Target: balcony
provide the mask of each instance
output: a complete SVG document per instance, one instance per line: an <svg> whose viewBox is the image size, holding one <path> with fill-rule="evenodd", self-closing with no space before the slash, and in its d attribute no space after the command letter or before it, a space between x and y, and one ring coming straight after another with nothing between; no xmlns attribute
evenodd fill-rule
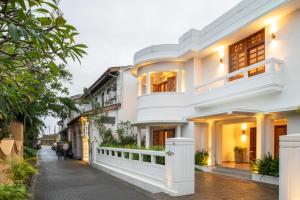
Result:
<svg viewBox="0 0 300 200"><path fill-rule="evenodd" d="M275 58L271 58L233 72L199 85L195 87L196 93L196 98L193 104L197 108L201 108L208 107L219 104L240 99L243 99L260 95L264 95L268 94L282 91L283 87L283 83L281 79L281 73L283 65L283 61ZM263 73L252 76L249 76L250 72L258 68L260 68L264 65L265 69Z"/></svg>
<svg viewBox="0 0 300 200"><path fill-rule="evenodd" d="M184 97L184 93L178 92L161 92L157 93L153 93L145 95L138 97L138 121L163 121L178 121L182 120L183 107Z"/></svg>

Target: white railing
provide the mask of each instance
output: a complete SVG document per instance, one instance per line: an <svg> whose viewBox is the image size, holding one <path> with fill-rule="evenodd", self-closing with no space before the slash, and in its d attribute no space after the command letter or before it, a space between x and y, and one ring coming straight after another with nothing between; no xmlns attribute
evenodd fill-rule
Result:
<svg viewBox="0 0 300 200"><path fill-rule="evenodd" d="M166 140L165 151L160 151L142 150L105 147L97 147L95 153L95 161L91 164L95 167L105 172L130 183L136 186L153 193L162 192L175 196L194 194L195 173L194 168L194 154L195 144L193 138L184 138L170 138Z"/></svg>
<svg viewBox="0 0 300 200"><path fill-rule="evenodd" d="M96 154L96 162L95 164L102 167L102 169L109 168L115 171L121 172L124 176L129 177L135 177L136 179L143 180L148 183L152 183L146 187L149 187L151 192L160 192L164 191L166 186L165 179L166 174L165 157L165 151L151 151L147 150L127 149L120 148L102 147L98 147ZM156 186L150 186L154 184ZM124 180L127 181L126 177Z"/></svg>
<svg viewBox="0 0 300 200"><path fill-rule="evenodd" d="M158 161L157 157L162 158L164 158L159 160L164 160L165 158L165 152L163 151L140 150L136 149L113 148L111 148L113 147L98 147L97 150L97 156L108 156L120 159L125 159L134 161L138 161L144 163L150 163L153 165L164 165L162 162Z"/></svg>
<svg viewBox="0 0 300 200"><path fill-rule="evenodd" d="M236 81L248 79L256 76L253 76L249 77L249 72L252 70L259 68L263 66L265 67L265 71L261 74L268 74L280 72L281 69L283 64L283 61L275 58L271 58L254 64L249 66L225 75L214 79L204 83L196 86L195 89L202 92L205 91L209 91L218 88L223 87L229 84L235 83ZM238 76L242 74L241 78L235 79L234 81L234 78Z"/></svg>

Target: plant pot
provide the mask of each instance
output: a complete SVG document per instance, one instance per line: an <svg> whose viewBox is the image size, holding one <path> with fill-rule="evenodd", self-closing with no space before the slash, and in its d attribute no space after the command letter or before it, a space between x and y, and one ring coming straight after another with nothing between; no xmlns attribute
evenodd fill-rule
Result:
<svg viewBox="0 0 300 200"><path fill-rule="evenodd" d="M235 163L243 163L244 161L244 151L242 150L235 150Z"/></svg>

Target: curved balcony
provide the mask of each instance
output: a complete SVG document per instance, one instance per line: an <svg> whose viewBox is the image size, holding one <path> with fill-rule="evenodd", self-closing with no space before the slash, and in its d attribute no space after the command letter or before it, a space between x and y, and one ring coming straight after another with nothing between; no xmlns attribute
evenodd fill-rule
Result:
<svg viewBox="0 0 300 200"><path fill-rule="evenodd" d="M134 63L135 65L140 63L148 61L155 60L170 58L174 58L178 56L178 45L176 44L162 44L160 45L154 45L143 49L137 52L134 56Z"/></svg>
<svg viewBox="0 0 300 200"><path fill-rule="evenodd" d="M198 94L194 100L193 104L197 108L209 107L214 105L245 98L254 97L259 95L263 95L282 91L284 85L281 77L281 73L283 65L283 61L273 58L271 58L233 72L223 76L202 84L195 87L196 93ZM251 70L253 70L261 67L265 67L265 71L261 73L254 76L249 76Z"/></svg>
<svg viewBox="0 0 300 200"><path fill-rule="evenodd" d="M169 121L181 121L182 119L183 113L184 93L176 92L162 92L160 93L153 93L138 97L138 113L137 120L138 122L155 121L162 121L160 122Z"/></svg>

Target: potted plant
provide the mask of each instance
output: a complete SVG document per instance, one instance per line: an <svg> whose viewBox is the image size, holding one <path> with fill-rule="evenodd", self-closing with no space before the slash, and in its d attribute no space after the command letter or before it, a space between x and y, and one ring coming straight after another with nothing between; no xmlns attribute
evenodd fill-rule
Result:
<svg viewBox="0 0 300 200"><path fill-rule="evenodd" d="M234 148L235 156L235 162L238 163L243 163L245 158L244 157L246 156L244 156L247 149L247 148L239 146L237 146Z"/></svg>

